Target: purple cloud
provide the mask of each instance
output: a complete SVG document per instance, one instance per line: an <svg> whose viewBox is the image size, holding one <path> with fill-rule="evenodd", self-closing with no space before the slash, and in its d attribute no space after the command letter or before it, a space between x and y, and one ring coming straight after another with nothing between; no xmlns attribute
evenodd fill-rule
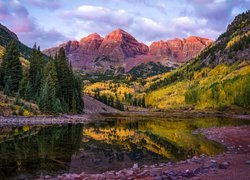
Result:
<svg viewBox="0 0 250 180"><path fill-rule="evenodd" d="M37 23L35 19L31 17L28 11L19 1L11 0L12 1L5 2L1 2L0 5L0 10L4 10L5 11L0 11L0 17L3 24L7 26L11 30L16 33L21 41L31 47L32 47L35 42L43 48L45 48L50 47L55 45L59 42L65 41L67 38L57 31L53 29L49 30L45 30L38 24Z"/></svg>
<svg viewBox="0 0 250 180"><path fill-rule="evenodd" d="M233 19L235 15L233 13L234 9L237 8L246 9L244 10L250 9L250 4L249 0L195 0L189 3L191 4L193 10L192 15L196 17L205 19L208 21L208 25L209 27L218 31L224 31L227 24Z"/></svg>
<svg viewBox="0 0 250 180"><path fill-rule="evenodd" d="M27 2L28 3L34 6L36 6L40 8L46 8L52 10L59 9L61 6L61 2L60 4L59 0L26 0Z"/></svg>
<svg viewBox="0 0 250 180"><path fill-rule="evenodd" d="M129 13L124 10L120 9L111 9L99 6L95 6L85 5L77 8L76 10L72 11L67 11L62 14L62 17L65 18L76 18L80 20L95 21L101 24L105 24L119 26L126 27L133 23L133 18Z"/></svg>

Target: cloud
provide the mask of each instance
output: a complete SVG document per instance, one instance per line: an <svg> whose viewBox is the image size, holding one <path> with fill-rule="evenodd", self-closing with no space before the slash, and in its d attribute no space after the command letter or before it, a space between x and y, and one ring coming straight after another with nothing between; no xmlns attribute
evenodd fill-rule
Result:
<svg viewBox="0 0 250 180"><path fill-rule="evenodd" d="M66 11L61 14L61 18L69 20L65 23L71 24L75 27L81 31L73 33L80 34L84 31L91 33L94 31L103 35L105 35L111 31L117 28L122 28L130 33L135 37L141 41L145 42L149 42L162 39L167 39L177 37L186 37L190 35L209 35L205 37L213 38L218 35L217 31L209 29L213 33L208 33L207 20L204 18L198 18L190 16L184 16L178 17L171 19L167 19L163 21L155 20L151 18L145 17L139 15L135 12L128 12L122 9L112 9L104 7L98 6L91 6L87 5L85 6L81 6L76 9ZM76 37L80 38L79 35ZM207 34L203 33L206 32Z"/></svg>
<svg viewBox="0 0 250 180"><path fill-rule="evenodd" d="M208 21L208 26L213 29L219 31L224 31L228 23L232 21L235 15L233 12L237 9L241 9L238 13L242 12L242 11L250 9L250 5L249 0L196 0L189 2L192 7L192 16L197 17L205 19Z"/></svg>
<svg viewBox="0 0 250 180"><path fill-rule="evenodd" d="M155 9L164 14L167 12L166 8L166 4L163 0L163 2L158 0L153 0L155 1L149 0L123 0L124 1L130 4L140 4L141 7L143 5L149 8L151 8ZM118 2L122 1L120 0L109 0L111 1Z"/></svg>
<svg viewBox="0 0 250 180"><path fill-rule="evenodd" d="M52 46L67 39L67 38L60 33L54 29L46 30L37 23L35 19L31 16L30 15L28 11L19 1L15 0L11 0L7 2L1 2L0 5L0 10L4 10L5 11L0 11L0 16L1 22L17 34L20 40L27 45L31 47L36 41L41 47L42 48L50 47Z"/></svg>
<svg viewBox="0 0 250 180"><path fill-rule="evenodd" d="M85 5L77 8L76 10L72 11L67 11L62 14L62 17L71 18L77 18L81 20L94 21L96 21L101 24L107 24L119 26L128 26L133 22L133 18L132 17L129 13L122 9L111 9L99 6L95 6Z"/></svg>
<svg viewBox="0 0 250 180"><path fill-rule="evenodd" d="M52 10L58 9L62 6L61 5L59 0L26 0L28 4L30 4L34 6L36 6L40 8L46 8Z"/></svg>
<svg viewBox="0 0 250 180"><path fill-rule="evenodd" d="M184 38L190 35L202 36L215 39L225 30L228 24L233 20L234 16L250 8L250 0L182 0L176 1L156 0L114 0L96 1L90 0L80 1L44 0L11 0L7 1L0 1L0 21L12 30L17 33L18 37L25 43L31 46L35 41L45 48L54 46L61 42L71 39L79 39L91 33L96 32L104 36L113 30L118 28L122 28L140 41L145 42L150 42L163 39L164 40L176 37ZM52 13L48 18L48 23L46 19L46 13ZM36 12L31 17L30 12ZM45 22L43 25L37 22ZM52 12L57 9L56 13ZM42 20L38 19L42 16Z"/></svg>

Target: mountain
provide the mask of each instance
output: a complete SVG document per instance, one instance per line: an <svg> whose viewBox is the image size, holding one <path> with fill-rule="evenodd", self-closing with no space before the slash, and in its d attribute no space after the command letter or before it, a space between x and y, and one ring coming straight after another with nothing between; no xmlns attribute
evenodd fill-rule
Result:
<svg viewBox="0 0 250 180"><path fill-rule="evenodd" d="M0 56L1 56L4 50L7 46L12 40L16 40L20 51L21 57L22 57L29 60L31 56L32 50L32 49L25 45L21 42L19 40L16 34L11 31L6 27L1 24L0 25Z"/></svg>
<svg viewBox="0 0 250 180"><path fill-rule="evenodd" d="M209 39L193 36L191 36L186 39L180 39L176 38L171 40L154 42L150 45L150 49L149 53L154 56L158 56L163 57L177 61L182 63L187 61L193 58L198 54L206 47L210 45L213 41Z"/></svg>
<svg viewBox="0 0 250 180"><path fill-rule="evenodd" d="M83 38L79 41L69 41L54 48L50 48L43 51L45 54L54 56L62 46L66 50L66 54L69 60L75 68L84 70L89 73L98 72L103 73L107 72L114 73L121 73L130 71L134 67L143 63L145 64L153 62L160 62L162 65L170 67L175 67L184 62L185 62L194 57L203 49L212 43L212 41L208 39L193 36L186 39L177 39L166 41L155 42L149 47L146 45L137 41L133 36L121 29L116 29L103 38L99 35L95 33Z"/></svg>
<svg viewBox="0 0 250 180"><path fill-rule="evenodd" d="M235 17L234 21L228 26L226 32L221 35L212 45L206 48L195 58L186 64L169 73L163 74L154 78L153 83L151 78L148 79L147 88L146 104L149 106L156 107L160 109L176 109L180 108L189 109L198 109L196 110L207 109L228 110L232 112L236 109L240 108L247 109L240 113L249 113L250 103L250 10Z"/></svg>

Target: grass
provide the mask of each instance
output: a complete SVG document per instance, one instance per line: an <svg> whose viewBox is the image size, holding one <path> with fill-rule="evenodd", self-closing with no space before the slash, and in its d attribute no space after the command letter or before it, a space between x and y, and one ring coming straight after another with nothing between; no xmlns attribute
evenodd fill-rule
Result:
<svg viewBox="0 0 250 180"><path fill-rule="evenodd" d="M22 100L17 105L16 100L14 97L11 97L4 95L2 91L0 91L0 115L7 116L16 115L27 116L40 115L41 113L37 105L33 103L32 103Z"/></svg>

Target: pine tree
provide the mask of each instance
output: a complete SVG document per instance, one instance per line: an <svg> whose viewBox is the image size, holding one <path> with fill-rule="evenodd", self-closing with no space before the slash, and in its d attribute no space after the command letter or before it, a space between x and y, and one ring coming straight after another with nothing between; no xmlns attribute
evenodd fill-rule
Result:
<svg viewBox="0 0 250 180"><path fill-rule="evenodd" d="M19 53L17 45L15 41L13 39L7 47L3 57L2 67L3 73L2 71L2 76L4 88L5 88L6 85L8 80L9 80L7 89L11 90L10 94L11 93L13 92L17 92L17 91L19 87L19 84L21 80L23 75L21 61L20 63L19 57Z"/></svg>
<svg viewBox="0 0 250 180"><path fill-rule="evenodd" d="M4 88L4 93L5 95L10 96L13 94L13 87L12 80L10 76L6 77L6 81L5 79L6 82Z"/></svg>
<svg viewBox="0 0 250 180"><path fill-rule="evenodd" d="M62 47L59 51L59 54L56 60L56 69L58 81L58 86L57 93L58 97L62 103L63 105L64 111L69 112L72 108L72 101L74 89L73 88L73 75L70 68L66 57L65 52L63 48Z"/></svg>
<svg viewBox="0 0 250 180"><path fill-rule="evenodd" d="M20 83L19 89L18 92L21 97L26 98L27 88L27 86L29 82L29 77L28 73L24 73L24 75Z"/></svg>
<svg viewBox="0 0 250 180"><path fill-rule="evenodd" d="M74 73L73 79L74 77L74 91L73 96L72 109L77 113L82 113L84 105L82 94L83 84L81 78L75 74ZM76 104L75 106L73 103L73 102ZM75 110L73 109L76 108Z"/></svg>
<svg viewBox="0 0 250 180"><path fill-rule="evenodd" d="M30 65L29 74L29 78L31 83L33 94L33 99L36 99L39 95L40 90L42 82L41 83L43 76L43 69L45 65L45 61L42 56L42 52L41 54L39 46L37 50L36 45L36 43L33 48L33 50Z"/></svg>
<svg viewBox="0 0 250 180"><path fill-rule="evenodd" d="M3 71L0 63L0 91L3 87Z"/></svg>
<svg viewBox="0 0 250 180"><path fill-rule="evenodd" d="M50 61L46 66L44 71L44 75L42 81L42 85L39 100L39 106L43 111L48 112L57 112L57 109L61 109L61 107L57 108L58 107L55 107L56 102L58 105L59 103L55 101L57 100L56 95L57 77L55 66L53 61Z"/></svg>

